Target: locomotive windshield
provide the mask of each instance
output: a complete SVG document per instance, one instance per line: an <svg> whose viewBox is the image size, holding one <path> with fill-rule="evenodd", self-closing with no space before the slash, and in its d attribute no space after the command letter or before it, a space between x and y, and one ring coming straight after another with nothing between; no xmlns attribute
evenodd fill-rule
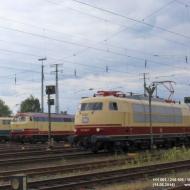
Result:
<svg viewBox="0 0 190 190"><path fill-rule="evenodd" d="M11 121L12 120L2 120L2 124L5 125L10 125Z"/></svg>
<svg viewBox="0 0 190 190"><path fill-rule="evenodd" d="M92 103L82 103L80 107L80 111L96 110L102 110L103 104L102 102L96 102Z"/></svg>
<svg viewBox="0 0 190 190"><path fill-rule="evenodd" d="M15 118L14 116L13 122L19 122L26 121L26 117L24 116L16 116Z"/></svg>

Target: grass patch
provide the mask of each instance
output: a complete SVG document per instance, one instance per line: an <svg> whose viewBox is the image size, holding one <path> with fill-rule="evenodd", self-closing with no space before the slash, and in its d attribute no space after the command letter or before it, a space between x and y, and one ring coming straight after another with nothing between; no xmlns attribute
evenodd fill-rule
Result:
<svg viewBox="0 0 190 190"><path fill-rule="evenodd" d="M132 163L127 163L125 164L129 167L137 167L144 166L148 164L156 164L168 162L172 162L177 161L190 159L190 149L189 149L185 147L178 148L174 147L174 148L167 150L155 150L151 152L149 151L145 151L145 152L141 154L137 154L131 162Z"/></svg>
<svg viewBox="0 0 190 190"><path fill-rule="evenodd" d="M171 162L190 159L190 149L189 149L185 147L178 148L174 147L174 148L167 150L162 151L164 150L159 151L159 150L151 152L149 151L143 152L145 153L135 155L134 158L130 164L126 160L126 164L122 166L123 170L125 168L139 167L153 164L157 164ZM153 184L152 179L147 177L147 178L142 181L141 180L134 182L129 182L125 184L113 184L109 186L105 187L98 188L98 190L148 190L153 188L152 185ZM186 178L190 178L190 172L185 172L175 173L174 171L169 174L162 175L161 177L174 178L180 177L185 179Z"/></svg>

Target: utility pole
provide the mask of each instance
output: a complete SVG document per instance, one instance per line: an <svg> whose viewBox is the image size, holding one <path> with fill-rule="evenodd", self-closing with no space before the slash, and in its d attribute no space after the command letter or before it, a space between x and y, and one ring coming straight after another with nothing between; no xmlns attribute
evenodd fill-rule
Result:
<svg viewBox="0 0 190 190"><path fill-rule="evenodd" d="M144 96L146 96L146 74L148 73L143 73L144 86Z"/></svg>
<svg viewBox="0 0 190 190"><path fill-rule="evenodd" d="M43 114L44 110L44 66L43 62L48 59L46 57L42 58L41 58L37 60L42 62L41 69L41 111Z"/></svg>
<svg viewBox="0 0 190 190"><path fill-rule="evenodd" d="M46 86L46 93L48 96L48 102L47 100L48 106L48 149L50 150L52 147L52 142L53 138L52 140L51 127L51 106L54 105L54 99L52 99L51 100L50 95L55 94L55 86L53 85L48 85L50 86Z"/></svg>
<svg viewBox="0 0 190 190"><path fill-rule="evenodd" d="M139 74L143 75L143 82L144 80L143 84L144 92L144 96L147 96L146 89L146 83L147 75L150 73L147 73L143 72L145 73L141 73ZM142 78L141 77L141 79L142 79Z"/></svg>
<svg viewBox="0 0 190 190"><path fill-rule="evenodd" d="M58 69L59 65L63 65L61 64L55 64L53 65L55 68L54 74L55 72L56 87L55 85L56 96L55 101L56 99L55 104L55 113L58 114L59 112L59 89L58 82L59 78L58 73L62 71L59 71L59 67Z"/></svg>
<svg viewBox="0 0 190 190"><path fill-rule="evenodd" d="M154 86L148 86L150 87L146 87L146 90L149 96L149 118L150 132L150 148L153 149L154 139L153 140L153 135L152 120L152 108L151 104L152 96L154 92L154 90L157 88Z"/></svg>

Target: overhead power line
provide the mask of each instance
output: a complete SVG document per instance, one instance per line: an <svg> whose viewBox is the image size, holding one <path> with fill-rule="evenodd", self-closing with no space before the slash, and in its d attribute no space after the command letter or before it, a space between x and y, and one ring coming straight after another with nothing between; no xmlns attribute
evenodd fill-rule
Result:
<svg viewBox="0 0 190 190"><path fill-rule="evenodd" d="M23 33L30 35L41 37L43 37L50 40L56 40L56 41L60 39L55 39L50 37L41 35L39 34L28 32L15 29L7 27L0 26L0 28L4 28L3 29L15 31ZM1 51L5 51L15 53L23 54L32 56L39 57L39 55L37 55L21 52L6 50L2 50L4 49L0 50ZM66 42L66 41L63 43L69 43L68 41ZM87 47L88 49L92 47ZM83 51L78 52L77 54L81 52ZM9 19L7 20L11 20L13 19ZM23 24L26 24L24 23L20 22ZM120 49L124 49L126 48L122 48ZM0 18L1 20L1 16ZM47 30L49 30L48 28ZM121 30L120 32L122 32ZM106 40L108 40L107 38ZM177 43L176 41L175 43ZM24 46L26 46L25 44ZM133 51L135 51L134 49ZM110 47L110 44L109 45ZM85 49L86 51L86 48Z"/></svg>
<svg viewBox="0 0 190 190"><path fill-rule="evenodd" d="M118 25L123 27L125 28L121 30L110 36L107 40L110 40L108 39L112 38L122 32L126 30L126 29L130 29L134 30L136 29L130 26L127 26L123 24L114 22L113 20L110 20L106 18L107 19L100 17L96 16L92 14L87 13L80 10L78 10L74 8L69 7L69 9L76 11L74 12L79 12L80 14L84 14L88 16L93 17L100 20L112 23L113 24ZM165 40L169 42L170 42L183 46L188 47L187 45L181 42L175 40L167 39L169 38L164 38L161 36L157 36L157 37ZM48 0L47 2L50 3L58 5L60 5L60 3L53 2ZM78 53L76 54L81 53L86 50L88 50L89 49L85 49L85 50L83 50L79 52L76 52Z"/></svg>
<svg viewBox="0 0 190 190"><path fill-rule="evenodd" d="M187 2L182 2L178 0L175 0L178 4L185 5L185 7L190 7L190 4L186 3Z"/></svg>
<svg viewBox="0 0 190 190"><path fill-rule="evenodd" d="M143 21L150 17L151 17L156 14L170 5L176 1L177 0L172 0L168 2L158 9L154 11L148 15L146 16L142 19Z"/></svg>
<svg viewBox="0 0 190 190"><path fill-rule="evenodd" d="M89 7L94 8L94 9L102 11L110 14L113 15L129 20L133 22L135 22L149 27L161 30L162 31L164 31L174 35L182 37L187 39L190 40L190 36L185 35L174 31L172 31L160 26L153 25L149 23L145 22L141 20L135 19L121 14L113 11L111 10L106 9L99 7L96 6L91 4L87 3L77 0L70 0L77 3L82 4Z"/></svg>

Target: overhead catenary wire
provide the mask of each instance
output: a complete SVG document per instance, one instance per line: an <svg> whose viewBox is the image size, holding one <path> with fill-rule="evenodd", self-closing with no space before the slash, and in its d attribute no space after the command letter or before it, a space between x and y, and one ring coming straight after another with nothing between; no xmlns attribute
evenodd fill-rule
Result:
<svg viewBox="0 0 190 190"><path fill-rule="evenodd" d="M124 29L123 29L115 33L108 38L104 40L103 41L107 40L106 41L110 39L114 36L120 33L121 31L122 33L125 29L126 31L126 28L130 28L132 27L127 27ZM180 43L176 41L169 39L164 38L164 39L173 43L180 44L178 45L188 46L186 44L182 43ZM82 53L89 49L90 48L85 48L85 49L77 51L75 54L77 54L77 55ZM167 6L173 2L175 1L171 1L164 6L162 6L162 9ZM67 56L66 58L70 57L71 56ZM157 10L158 11L160 8ZM57 2L56 4L58 4ZM88 13L87 15L89 15Z"/></svg>
<svg viewBox="0 0 190 190"><path fill-rule="evenodd" d="M109 53L116 54L116 55L128 57L128 58L132 58L140 60L144 60L144 58L136 57L138 56L133 56L117 52L111 51L108 52ZM179 68L186 69L186 67L177 66L168 64L167 63L159 62L151 60L148 61L151 62L158 64L169 66L170 67L174 67L172 66ZM11 67L5 67L1 66L3 67L0 66L1 68L5 68L15 70L23 70L29 72L35 72L40 73L37 71L33 70L19 69ZM66 61L74 64L73 62L65 59L56 59L58 60L54 59L57 61L63 61L67 60ZM78 62L77 64L82 66L93 67L89 65L81 64ZM12 51L8 50L4 50L8 52L12 52ZM14 52L14 50L13 53L22 53L20 52ZM97 67L99 66L92 66L94 67L99 68ZM101 69L102 68L104 67L99 67ZM106 51L107 52L106 50L103 51ZM48 74L47 72L46 74Z"/></svg>
<svg viewBox="0 0 190 190"><path fill-rule="evenodd" d="M179 45L187 47L188 45L178 41L165 38L164 38L160 36L158 37L161 38L165 40ZM118 24L123 27L125 28L117 32L119 33L127 29L128 27L128 29L132 29L134 30L136 29L130 26L129 28L129 26ZM80 13L83 14L94 17L96 18L97 17L93 15L88 13L84 12L71 8L71 9ZM105 20L104 18L98 17L98 19L108 22L114 22L107 19ZM47 2L58 5L60 4L50 1ZM118 34L112 34L114 35L110 37L112 37ZM115 23L113 24L117 24L119 23ZM81 52L83 52L82 50Z"/></svg>
<svg viewBox="0 0 190 190"><path fill-rule="evenodd" d="M167 2L159 8L154 11L150 13L142 19L143 21L151 17L164 9L173 3L177 1L175 0L170 0L172 1Z"/></svg>
<svg viewBox="0 0 190 190"><path fill-rule="evenodd" d="M26 34L33 35L38 35L38 37L41 37L37 34L34 34L23 31L19 31L17 32L22 32ZM13 30L11 28L4 27L6 28L5 29ZM48 38L46 35L44 35L45 39L47 37ZM59 40L57 39L51 39L53 40ZM14 52L17 53L21 53L19 52ZM66 42L64 43L68 43L70 42ZM32 55L30 56L34 56L36 55ZM14 28L13 31L14 30L15 30ZM89 46L88 48L90 48ZM17 31L18 30L16 30L16 31ZM42 36L43 36L43 35L42 34ZM50 39L52 38L49 38ZM76 45L76 44L75 43L75 45ZM121 49L122 49L122 48L121 47ZM2 51L3 51L3 50L2 49ZM135 51L135 50L134 49L134 51Z"/></svg>
<svg viewBox="0 0 190 190"><path fill-rule="evenodd" d="M76 0L71 0L71 1L82 4L89 7L99 10L103 12L123 18L127 20L129 20L133 22L140 23L138 24L144 25L148 27L159 29L159 30L164 31L171 34L182 37L186 39L190 40L190 36L173 31L172 31L160 26L151 24L146 22L144 22L141 20L136 19L119 13L114 11L99 7L82 1Z"/></svg>
<svg viewBox="0 0 190 190"><path fill-rule="evenodd" d="M189 9L190 5L189 3L188 5L188 3L177 0L175 0L178 4L185 5L186 9L188 7Z"/></svg>
<svg viewBox="0 0 190 190"><path fill-rule="evenodd" d="M21 21L21 23L22 23L22 22Z"/></svg>

